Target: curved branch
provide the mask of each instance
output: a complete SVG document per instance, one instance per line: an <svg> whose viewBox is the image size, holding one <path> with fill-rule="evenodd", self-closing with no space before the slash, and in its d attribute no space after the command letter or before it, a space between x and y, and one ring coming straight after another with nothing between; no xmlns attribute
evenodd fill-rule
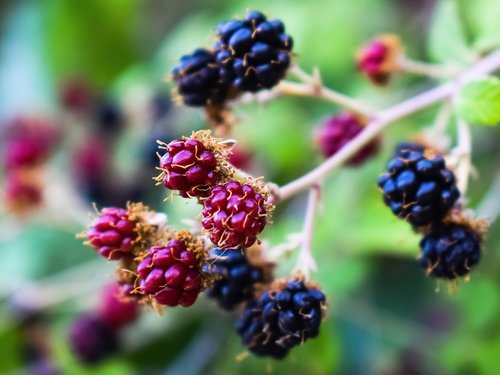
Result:
<svg viewBox="0 0 500 375"><path fill-rule="evenodd" d="M375 115L372 121L353 139L335 154L318 166L304 175L280 188L278 192L277 200L285 200L323 179L338 167L344 163L364 146L376 137L387 127L398 120L452 96L459 90L461 86L472 79L492 72L500 68L500 50L497 50L481 60L480 60L470 68L460 75L454 80L411 98L398 104Z"/></svg>

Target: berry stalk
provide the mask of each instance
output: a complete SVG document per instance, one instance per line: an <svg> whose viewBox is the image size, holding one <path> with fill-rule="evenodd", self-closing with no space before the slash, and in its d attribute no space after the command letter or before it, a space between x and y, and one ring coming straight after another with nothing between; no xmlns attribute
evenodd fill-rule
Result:
<svg viewBox="0 0 500 375"><path fill-rule="evenodd" d="M322 99L344 108L350 112L360 115L368 116L374 114L374 110L365 103L324 86L322 83L318 70L315 70L311 76L296 65L289 69L291 73L302 82L282 81L271 90L245 96L241 97L236 103L250 103L252 102L265 103L281 96L298 96Z"/></svg>
<svg viewBox="0 0 500 375"><path fill-rule="evenodd" d="M315 218L321 197L321 188L319 184L315 184L310 187L304 222L303 226L302 239L300 250L295 270L301 272L307 279L310 271L317 272L317 265L312 254L312 244L314 228Z"/></svg>
<svg viewBox="0 0 500 375"><path fill-rule="evenodd" d="M487 74L500 68L500 50L497 50L479 61L455 79L435 88L393 106L376 114L373 119L358 136L353 139L347 144L337 153L326 160L321 164L301 177L285 185L279 189L277 200L282 201L287 199L311 186L324 178L337 168L342 165L365 145L381 133L387 127L396 121L448 98L454 95L460 88L464 84L473 78Z"/></svg>

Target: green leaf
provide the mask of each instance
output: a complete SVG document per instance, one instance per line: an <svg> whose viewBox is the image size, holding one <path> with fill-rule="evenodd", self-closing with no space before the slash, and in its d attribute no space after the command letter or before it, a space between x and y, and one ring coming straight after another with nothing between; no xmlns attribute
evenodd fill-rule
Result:
<svg viewBox="0 0 500 375"><path fill-rule="evenodd" d="M457 103L457 112L464 120L470 123L484 125L497 125L500 121L500 79L493 77L487 77L487 78L476 80L469 83L462 88Z"/></svg>
<svg viewBox="0 0 500 375"><path fill-rule="evenodd" d="M431 58L435 61L441 63L466 63L471 60L472 54L468 46L461 18L460 17L457 4L454 0L441 0L437 5L432 18L429 36L428 47L428 51Z"/></svg>
<svg viewBox="0 0 500 375"><path fill-rule="evenodd" d="M476 0L467 3L467 7L471 31L472 31L474 48L483 51L494 49L500 46L500 23L498 20L498 16L500 13L500 2L497 0Z"/></svg>

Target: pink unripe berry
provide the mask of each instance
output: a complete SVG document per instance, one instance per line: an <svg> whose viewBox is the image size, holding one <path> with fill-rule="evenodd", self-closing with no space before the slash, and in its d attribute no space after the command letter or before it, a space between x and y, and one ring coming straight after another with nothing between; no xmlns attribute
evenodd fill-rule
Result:
<svg viewBox="0 0 500 375"><path fill-rule="evenodd" d="M399 40L395 35L382 35L362 47L357 55L356 61L357 69L365 75L370 81L376 85L386 85L390 78L391 73L397 71L396 61L401 51L401 48Z"/></svg>
<svg viewBox="0 0 500 375"><path fill-rule="evenodd" d="M210 191L210 187L216 184L219 178L217 170L217 159L215 154L211 151L200 141L193 139L183 139L170 142L166 147L167 152L160 158L160 168L163 172L160 176L162 184L169 189L178 191L181 196L186 197L203 197L208 195Z"/></svg>
<svg viewBox="0 0 500 375"><path fill-rule="evenodd" d="M99 317L110 327L114 329L119 329L135 321L139 315L140 311L137 299L127 295L123 287L117 283L115 283L107 286L104 290L98 312Z"/></svg>
<svg viewBox="0 0 500 375"><path fill-rule="evenodd" d="M327 158L335 154L362 131L364 127L364 120L349 113L329 117L316 132L316 140L324 156ZM362 148L348 160L347 164L353 166L361 164L379 151L380 142L377 137Z"/></svg>
<svg viewBox="0 0 500 375"><path fill-rule="evenodd" d="M139 264L137 268L137 272L140 282L140 292L151 297L156 303L173 307L179 305L186 307L191 306L196 300L203 286L203 279L199 255L188 243L178 239L172 239L164 246L153 246L149 251L147 255Z"/></svg>
<svg viewBox="0 0 500 375"><path fill-rule="evenodd" d="M137 234L136 230L137 222L130 217L129 213L126 209L113 207L109 207L102 209L98 217L92 223L87 233L87 237L90 245L94 247L99 254L106 258L113 260L119 259L132 254L135 239L137 238Z"/></svg>
<svg viewBox="0 0 500 375"><path fill-rule="evenodd" d="M210 233L210 240L218 247L227 249L246 248L254 244L257 239L257 235L261 233L265 227L267 214L265 206L265 199L263 195L259 193L251 186L247 184L241 184L236 181L232 180L223 185L219 185L213 188L209 197L203 201L202 222L202 227Z"/></svg>

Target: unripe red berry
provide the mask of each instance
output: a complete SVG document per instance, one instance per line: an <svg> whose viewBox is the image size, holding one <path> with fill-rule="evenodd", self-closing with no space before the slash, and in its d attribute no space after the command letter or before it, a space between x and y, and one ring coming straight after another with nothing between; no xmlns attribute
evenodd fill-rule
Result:
<svg viewBox="0 0 500 375"><path fill-rule="evenodd" d="M394 35L382 35L362 47L359 51L356 58L356 63L358 70L364 74L374 85L386 85L390 78L391 73L397 71L397 59L401 51L401 45L398 37Z"/></svg>
<svg viewBox="0 0 500 375"><path fill-rule="evenodd" d="M6 169L13 169L25 167L31 167L41 163L46 159L48 152L47 147L33 139L20 138L18 139L13 139L6 142L4 150L4 164Z"/></svg>
<svg viewBox="0 0 500 375"><path fill-rule="evenodd" d="M102 209L98 217L92 223L87 233L87 237L90 245L94 247L99 254L106 258L113 260L119 259L128 255L132 255L132 251L134 247L134 241L137 237L137 221L131 218L127 209L112 207L108 207Z"/></svg>
<svg viewBox="0 0 500 375"><path fill-rule="evenodd" d="M93 136L85 139L77 146L73 155L73 169L78 180L83 183L91 183L95 181L100 181L106 174L109 170L111 155L111 151L109 145L101 138Z"/></svg>
<svg viewBox="0 0 500 375"><path fill-rule="evenodd" d="M252 156L248 151L240 147L236 146L231 149L231 153L229 157L229 162L235 167L239 169L246 170L250 167Z"/></svg>
<svg viewBox="0 0 500 375"><path fill-rule="evenodd" d="M46 161L59 138L59 132L54 124L44 119L24 117L20 117L12 120L8 123L5 130L5 134L2 134L2 138L5 137L5 143L3 143L3 163L8 170L27 167L34 167Z"/></svg>
<svg viewBox="0 0 500 375"><path fill-rule="evenodd" d="M5 183L4 194L5 205L12 211L21 213L39 206L43 200L43 192L41 184L33 178L30 173L23 173L20 171L16 172L7 173L7 178Z"/></svg>
<svg viewBox="0 0 500 375"><path fill-rule="evenodd" d="M139 289L141 293L150 297L156 304L171 306L171 307L179 305L186 307L191 306L196 300L203 287L204 281L204 277L202 273L202 269L204 258L204 253L203 244L193 239L189 236L172 238L165 246L155 246L151 247L147 255L139 264L137 268L137 272L139 280Z"/></svg>
<svg viewBox="0 0 500 375"><path fill-rule="evenodd" d="M62 83L59 95L61 104L67 109L71 111L78 112L82 113L89 110L92 102L92 93L88 83L85 80L77 78L71 78Z"/></svg>
<svg viewBox="0 0 500 375"><path fill-rule="evenodd" d="M140 311L137 299L134 298L127 295L121 285L116 283L107 286L104 290L98 312L99 317L110 327L114 329L119 329L135 321L139 315Z"/></svg>
<svg viewBox="0 0 500 375"><path fill-rule="evenodd" d="M202 222L202 227L210 233L210 239L218 248L229 249L246 248L252 245L257 239L257 235L262 232L266 224L267 212L265 202L265 197L249 184L241 184L233 179L225 184L217 186L212 189L209 197L203 201Z"/></svg>
<svg viewBox="0 0 500 375"><path fill-rule="evenodd" d="M224 168L222 166L227 160L226 151L223 151L223 147L217 145L217 140L210 137L210 132L205 131L201 131L193 134L190 138L175 140L162 147L168 151L160 158L160 170L163 172L157 177L157 181L161 182L166 188L178 191L182 197L207 197L210 193L210 188L225 178Z"/></svg>
<svg viewBox="0 0 500 375"><path fill-rule="evenodd" d="M337 153L343 147L359 134L364 129L364 120L352 114L347 113L329 117L318 130L316 134L316 140L324 156L327 158ZM380 142L378 138L376 138L361 149L347 161L347 165L355 166L361 164L375 154L379 150Z"/></svg>

